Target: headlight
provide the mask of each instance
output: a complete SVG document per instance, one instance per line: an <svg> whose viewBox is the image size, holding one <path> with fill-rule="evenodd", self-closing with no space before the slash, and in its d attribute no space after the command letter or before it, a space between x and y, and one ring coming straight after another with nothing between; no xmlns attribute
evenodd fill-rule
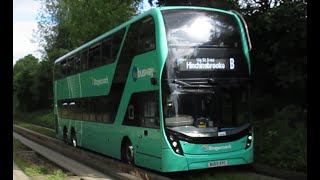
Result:
<svg viewBox="0 0 320 180"><path fill-rule="evenodd" d="M175 142L172 143L173 147L177 147L177 142L173 141Z"/></svg>
<svg viewBox="0 0 320 180"><path fill-rule="evenodd" d="M251 146L253 138L252 134L252 130L251 129L248 135L245 149L247 149Z"/></svg>
<svg viewBox="0 0 320 180"><path fill-rule="evenodd" d="M172 148L174 152L178 154L183 155L183 153L181 145L177 136L171 131L166 131L167 137Z"/></svg>

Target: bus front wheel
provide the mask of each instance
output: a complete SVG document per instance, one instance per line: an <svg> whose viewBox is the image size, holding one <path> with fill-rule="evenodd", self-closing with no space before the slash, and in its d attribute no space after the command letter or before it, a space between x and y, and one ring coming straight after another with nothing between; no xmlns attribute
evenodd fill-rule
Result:
<svg viewBox="0 0 320 180"><path fill-rule="evenodd" d="M122 150L123 160L124 162L129 164L132 165L134 164L134 151L132 143L131 144L130 140L126 140L124 143L123 148L122 146Z"/></svg>

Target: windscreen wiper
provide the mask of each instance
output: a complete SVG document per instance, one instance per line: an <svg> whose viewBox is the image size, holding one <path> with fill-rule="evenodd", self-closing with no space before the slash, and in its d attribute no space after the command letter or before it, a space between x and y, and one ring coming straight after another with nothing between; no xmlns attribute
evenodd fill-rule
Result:
<svg viewBox="0 0 320 180"><path fill-rule="evenodd" d="M193 86L188 83L180 80L174 79L173 78L172 83L173 83L186 86L190 87Z"/></svg>
<svg viewBox="0 0 320 180"><path fill-rule="evenodd" d="M182 87L187 88L185 87L192 88L209 88L213 87L210 85L194 84L190 84L184 81L179 80L175 79L174 80L173 78L172 83L179 84L181 88Z"/></svg>
<svg viewBox="0 0 320 180"><path fill-rule="evenodd" d="M213 78L209 78L208 81L208 83L214 85L218 84L218 82Z"/></svg>

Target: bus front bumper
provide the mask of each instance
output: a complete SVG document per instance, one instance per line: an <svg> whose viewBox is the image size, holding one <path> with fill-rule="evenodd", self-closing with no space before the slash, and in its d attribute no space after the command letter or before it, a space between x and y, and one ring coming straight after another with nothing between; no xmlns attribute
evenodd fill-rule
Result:
<svg viewBox="0 0 320 180"><path fill-rule="evenodd" d="M222 153L206 155L193 155L187 154L181 155L174 153L172 149L163 149L163 156L161 168L162 172L166 172L185 171L190 170L203 169L222 166L230 166L235 165L248 164L253 162L253 146L251 146L247 149L239 150L231 152Z"/></svg>

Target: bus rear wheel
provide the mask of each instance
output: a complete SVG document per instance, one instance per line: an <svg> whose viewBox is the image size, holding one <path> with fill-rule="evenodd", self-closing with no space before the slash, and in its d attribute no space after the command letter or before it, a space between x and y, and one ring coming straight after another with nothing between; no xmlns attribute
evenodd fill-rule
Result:
<svg viewBox="0 0 320 180"><path fill-rule="evenodd" d="M65 144L68 144L68 136L67 133L68 135L67 129L68 128L64 127L63 132L63 140Z"/></svg>
<svg viewBox="0 0 320 180"><path fill-rule="evenodd" d="M126 140L123 147L122 148L123 160L126 164L127 163L131 165L134 165L134 151L132 143L131 144L130 140Z"/></svg>
<svg viewBox="0 0 320 180"><path fill-rule="evenodd" d="M73 147L77 147L77 142L76 133L74 129L75 128L72 128L71 133L71 144Z"/></svg>
<svg viewBox="0 0 320 180"><path fill-rule="evenodd" d="M71 137L71 143L73 147L77 147L77 141L76 136L74 133Z"/></svg>

